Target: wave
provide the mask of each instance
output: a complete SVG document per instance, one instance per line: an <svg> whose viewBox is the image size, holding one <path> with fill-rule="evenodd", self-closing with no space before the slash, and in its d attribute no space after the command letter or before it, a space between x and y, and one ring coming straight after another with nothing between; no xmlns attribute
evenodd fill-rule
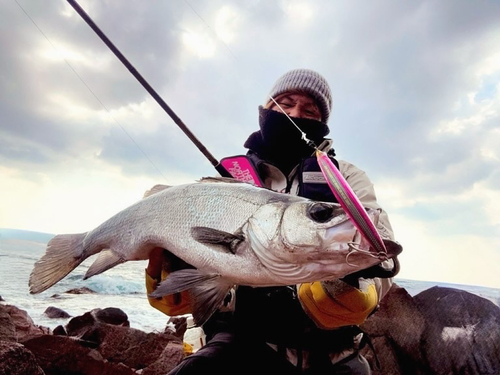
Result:
<svg viewBox="0 0 500 375"><path fill-rule="evenodd" d="M127 280L127 279L111 277L106 275L99 275L91 278L92 279L85 280L82 284L92 290L99 294L108 295L119 295L138 294L142 294L146 293L144 281L141 279L135 280Z"/></svg>

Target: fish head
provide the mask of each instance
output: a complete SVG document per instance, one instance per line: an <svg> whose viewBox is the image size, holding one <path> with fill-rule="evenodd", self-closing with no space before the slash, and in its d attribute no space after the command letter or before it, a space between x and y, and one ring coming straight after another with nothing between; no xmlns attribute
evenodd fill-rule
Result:
<svg viewBox="0 0 500 375"><path fill-rule="evenodd" d="M377 254L372 251L368 242L360 234L356 227L339 204L327 202L318 202L306 200L288 202L284 201L270 203L260 208L249 221L248 230L248 236L252 249L263 265L278 276L291 283L324 280L341 277L376 264L391 257L391 254ZM376 226L380 212L369 208L368 214Z"/></svg>

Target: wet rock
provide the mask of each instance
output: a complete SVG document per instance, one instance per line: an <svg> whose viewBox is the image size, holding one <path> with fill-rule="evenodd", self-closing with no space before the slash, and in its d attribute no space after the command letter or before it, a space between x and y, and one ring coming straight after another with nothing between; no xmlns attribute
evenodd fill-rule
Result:
<svg viewBox="0 0 500 375"><path fill-rule="evenodd" d="M60 318L68 318L72 316L65 311L59 308L51 306L49 306L44 312L44 314L50 318L55 318L53 319Z"/></svg>
<svg viewBox="0 0 500 375"><path fill-rule="evenodd" d="M44 372L38 364L36 359L32 352L19 343L12 342L0 341L0 374L19 375L24 375L28 374L33 375L44 375Z"/></svg>
<svg viewBox="0 0 500 375"><path fill-rule="evenodd" d="M5 301L0 294L0 302L1 302Z"/></svg>

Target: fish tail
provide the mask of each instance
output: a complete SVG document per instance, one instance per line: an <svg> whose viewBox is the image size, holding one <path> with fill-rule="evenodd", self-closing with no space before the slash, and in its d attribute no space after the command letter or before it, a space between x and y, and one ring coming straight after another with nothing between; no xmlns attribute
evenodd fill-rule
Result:
<svg viewBox="0 0 500 375"><path fill-rule="evenodd" d="M49 288L62 279L79 265L86 258L82 256L83 254L83 241L88 233L81 233L79 234L68 234L58 235L51 239L48 244L45 255L39 260L35 264L29 280L30 294L37 294L42 292Z"/></svg>

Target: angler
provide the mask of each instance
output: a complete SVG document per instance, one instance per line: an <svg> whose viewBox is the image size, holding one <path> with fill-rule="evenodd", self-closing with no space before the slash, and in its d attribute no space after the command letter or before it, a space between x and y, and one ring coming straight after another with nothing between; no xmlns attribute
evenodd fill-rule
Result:
<svg viewBox="0 0 500 375"><path fill-rule="evenodd" d="M350 274L345 277L295 283L285 286L258 288L240 286L229 294L224 304L203 326L208 343L185 360L169 374L203 374L213 372L219 374L252 373L271 374L370 374L371 370L366 359L358 352L368 339L358 327L375 311L379 303L392 285L392 277L399 271L397 260L393 258ZM244 145L248 150L247 154L221 160L221 164L234 168L242 176L275 191L325 202L338 202L322 172L312 144L328 156L329 162L334 163L364 208L376 210L381 213L375 223L378 233L386 245L395 239L387 213L378 204L372 183L364 172L348 162L336 160L331 140L326 138L330 130L327 124L331 112L332 98L330 87L324 77L312 70L296 69L285 74L276 81L269 94L272 99L259 108L259 130L251 134ZM168 282L170 272L186 266L167 249L158 248L151 251L146 276L148 293L153 292L161 281ZM149 298L151 305L171 316L193 313L190 294L185 291L160 298ZM291 125L288 116L292 118L298 129ZM305 143L301 133L312 142Z"/></svg>

